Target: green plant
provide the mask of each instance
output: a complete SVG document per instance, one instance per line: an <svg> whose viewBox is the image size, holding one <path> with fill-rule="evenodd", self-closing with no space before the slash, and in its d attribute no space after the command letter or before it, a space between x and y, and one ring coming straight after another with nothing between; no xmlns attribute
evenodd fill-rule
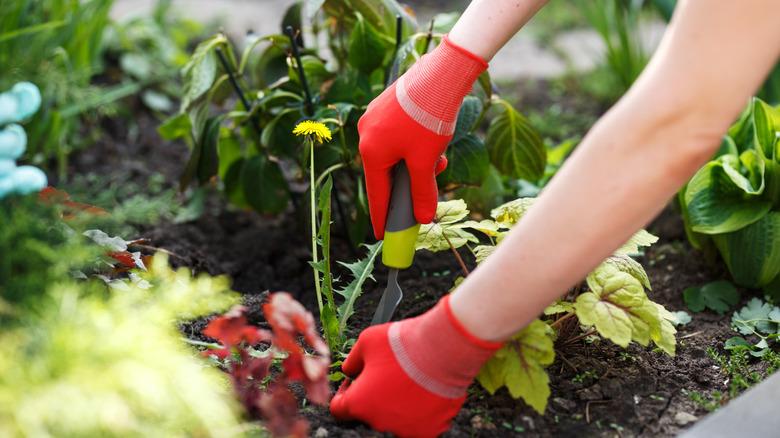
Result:
<svg viewBox="0 0 780 438"><path fill-rule="evenodd" d="M685 289L683 293L684 300L689 309L694 312L700 312L707 308L712 310L722 315L739 302L739 293L735 287L729 281L714 281L699 287L690 287Z"/></svg>
<svg viewBox="0 0 780 438"><path fill-rule="evenodd" d="M302 191L311 186L312 174L318 179L333 178L334 222L355 246L364 241L369 228L366 199L358 151L357 122L369 102L386 88L388 83L437 43L452 21L439 16L443 23L431 32L418 32L413 19L393 0L370 0L362 1L330 0L304 2L302 16L311 23L313 32L321 37L304 46L300 32L301 24L295 9L285 15L286 35L248 36L245 49L238 55L225 35L219 34L201 43L183 70L186 88L179 113L159 128L165 138L184 138L193 149L181 181L183 188L195 180L202 185L217 182L228 199L235 205L265 213L279 213L287 209L290 199L299 210ZM494 93L487 73L479 79L479 91L464 101L448 154L450 167L439 176L439 182L447 191L466 186L477 187L498 174L498 185L503 185L500 175L536 180L544 173L546 154L541 139L525 118L503 99ZM332 130L334 141L319 146L312 163L310 150L288 134L300 120L320 120ZM478 132L489 119L489 128L484 139ZM322 41L333 56L326 58Z"/></svg>
<svg viewBox="0 0 780 438"><path fill-rule="evenodd" d="M716 157L699 170L681 191L678 197L691 244L700 249L712 242L723 258L737 285L753 288L771 288L772 283L780 278L780 144L777 139L780 128L780 109L772 107L755 97L740 118L730 129Z"/></svg>
<svg viewBox="0 0 780 438"><path fill-rule="evenodd" d="M642 44L638 31L640 14L645 0L598 0L592 1L579 2L585 13L585 17L604 42L606 47L606 66L620 87L614 91L617 96L628 90L644 68L649 58Z"/></svg>
<svg viewBox="0 0 780 438"><path fill-rule="evenodd" d="M577 286L563 298L548 307L541 318L534 321L507 342L484 367L477 379L491 394L505 385L513 397L522 399L541 414L544 410L550 394L549 378L545 369L555 358L554 345L566 346L582 339L599 336L625 348L633 341L646 347L651 341L666 354L674 355L676 344L674 323L677 318L661 305L650 300L645 291L651 289L649 279L643 267L631 257L658 240L643 229L588 275L584 285ZM465 246L471 251L479 264L490 257L499 242L533 205L534 198L520 198L491 210L491 219L479 221L467 220L469 212L463 200L440 202L433 223L421 226L416 248L434 251L451 250L467 276L468 271L457 250ZM481 240L474 231L484 235Z"/></svg>

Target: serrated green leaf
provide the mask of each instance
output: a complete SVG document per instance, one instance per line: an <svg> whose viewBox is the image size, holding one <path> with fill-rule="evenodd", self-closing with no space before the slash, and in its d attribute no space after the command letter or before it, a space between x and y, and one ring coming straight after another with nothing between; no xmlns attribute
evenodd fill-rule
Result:
<svg viewBox="0 0 780 438"><path fill-rule="evenodd" d="M490 216L503 228L510 228L516 224L527 212L537 198L521 198L506 203L491 210Z"/></svg>
<svg viewBox="0 0 780 438"><path fill-rule="evenodd" d="M562 313L566 313L574 311L574 303L567 301L559 300L545 308L544 315L553 315Z"/></svg>
<svg viewBox="0 0 780 438"><path fill-rule="evenodd" d="M641 248L650 246L658 241L658 237L642 229L635 234L623 245L615 252L615 254L636 255L641 253Z"/></svg>
<svg viewBox="0 0 780 438"><path fill-rule="evenodd" d="M761 333L768 334L777 333L778 327L777 323L770 319L770 314L777 308L757 298L753 298L741 309L733 314L732 319L732 328L744 335L749 335L757 333Z"/></svg>
<svg viewBox="0 0 780 438"><path fill-rule="evenodd" d="M507 102L499 99L498 102L504 110L492 120L487 133L486 142L492 164L504 174L511 177L535 181L543 176L546 164L546 149L539 134L531 127L528 121Z"/></svg>
<svg viewBox="0 0 780 438"><path fill-rule="evenodd" d="M496 247L491 245L479 245L474 248L475 257L478 264L482 263L485 260L493 253Z"/></svg>
<svg viewBox="0 0 780 438"><path fill-rule="evenodd" d="M776 131L780 131L780 109L775 108L758 98L754 98L752 104L752 115L754 131L754 140L756 147L760 149L764 157L774 159L775 151L775 145L777 141Z"/></svg>
<svg viewBox="0 0 780 438"><path fill-rule="evenodd" d="M706 284L700 287L690 287L685 289L683 293L683 297L686 304L691 311L700 312L708 308L720 314L727 312L730 308L738 303L739 299L739 293L735 287L729 281L714 281Z"/></svg>
<svg viewBox="0 0 780 438"><path fill-rule="evenodd" d="M549 379L544 367L553 362L555 354L553 346L552 330L547 324L539 320L535 320L503 346L490 361L484 365L477 379L489 392L493 393L502 386L506 386L513 398L521 398L539 414L543 414L550 394Z"/></svg>
<svg viewBox="0 0 780 438"><path fill-rule="evenodd" d="M450 242L454 248L458 248L464 245L468 242L479 243L478 239L472 234L456 224L467 216L469 212L465 203L463 200L453 200L438 203L436 215L431 223L421 225L416 244L416 250L426 249L433 252L441 251L449 249Z"/></svg>
<svg viewBox="0 0 780 438"><path fill-rule="evenodd" d="M339 332L343 335L346 330L348 320L354 312L354 306L356 301L363 292L363 286L368 279L373 279L372 273L374 268L374 262L382 247L382 240L370 245L364 245L368 251L366 257L355 262L351 263L338 262L349 270L352 275L353 279L344 289L335 289L336 293L346 300L338 307L339 327Z"/></svg>
<svg viewBox="0 0 780 438"><path fill-rule="evenodd" d="M652 290L649 278L645 270L641 264L626 254L617 254L610 257L603 262L603 264L609 264L615 267L622 272L627 273L638 280L647 290Z"/></svg>

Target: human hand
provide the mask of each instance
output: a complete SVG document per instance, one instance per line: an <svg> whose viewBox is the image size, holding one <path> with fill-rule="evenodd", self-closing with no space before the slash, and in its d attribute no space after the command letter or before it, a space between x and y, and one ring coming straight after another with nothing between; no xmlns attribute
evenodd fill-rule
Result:
<svg viewBox="0 0 780 438"><path fill-rule="evenodd" d="M438 194L435 176L446 168L447 161L443 154L454 132L458 112L464 98L471 90L476 79L487 67L487 63L477 56L454 44L445 36L440 46L429 54L423 56L415 65L372 102L358 124L360 139L360 153L363 161L371 219L376 239L383 239L392 184L391 171L397 162L404 160L409 170L415 219L420 223L430 223L435 214Z"/></svg>

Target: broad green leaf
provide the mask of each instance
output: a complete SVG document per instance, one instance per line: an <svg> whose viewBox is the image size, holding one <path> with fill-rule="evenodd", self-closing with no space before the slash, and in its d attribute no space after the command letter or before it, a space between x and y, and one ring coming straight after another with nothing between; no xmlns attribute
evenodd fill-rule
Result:
<svg viewBox="0 0 780 438"><path fill-rule="evenodd" d="M326 0L323 6L326 14L345 26L349 31L356 23L358 13L383 35L394 40L396 32L396 16L402 16L402 36L406 37L415 32L418 27L413 16L395 0Z"/></svg>
<svg viewBox="0 0 780 438"><path fill-rule="evenodd" d="M676 352L676 338L675 336L677 331L674 326L678 324L678 316L668 310L661 305L651 301L657 311L658 319L650 320L651 334L651 338L656 345L670 356L674 356ZM688 318L690 322L690 316L685 314Z"/></svg>
<svg viewBox="0 0 780 438"><path fill-rule="evenodd" d="M753 298L741 309L733 314L732 319L732 327L740 333L744 335L750 335L755 333L772 334L778 332L778 324L780 320L776 318L780 315L780 310L776 307L764 302L757 298ZM774 321L771 317L775 317Z"/></svg>
<svg viewBox="0 0 780 438"><path fill-rule="evenodd" d="M628 241L615 252L616 255L636 255L641 253L641 248L650 246L658 241L658 237L642 229L632 236Z"/></svg>
<svg viewBox="0 0 780 438"><path fill-rule="evenodd" d="M693 231L708 234L719 234L737 230L757 221L771 209L773 202L760 198L764 188L764 164L755 151L750 150L744 152L739 159L728 154L708 163L694 175L688 184L685 193L688 217ZM745 171L740 171L745 167Z"/></svg>
<svg viewBox="0 0 780 438"><path fill-rule="evenodd" d="M713 239L737 284L747 287L760 288L772 282L780 273L780 212L772 212L767 214L757 221L739 230L730 233L713 236Z"/></svg>
<svg viewBox="0 0 780 438"><path fill-rule="evenodd" d="M181 138L188 138L192 128L189 116L185 113L179 113L167 119L158 127L157 131L163 139L169 140L173 140Z"/></svg>
<svg viewBox="0 0 780 438"><path fill-rule="evenodd" d="M490 164L487 150L481 140L475 135L471 134L467 134L458 141L449 145L447 151L448 167L436 178L440 185L445 186L449 184L477 186L484 180L488 173Z"/></svg>
<svg viewBox="0 0 780 438"><path fill-rule="evenodd" d="M729 281L715 281L706 284L700 287L690 287L685 289L683 293L683 297L686 304L691 311L700 312L707 308L711 309L719 314L723 314L738 303L739 299L739 293L735 287Z"/></svg>
<svg viewBox="0 0 780 438"><path fill-rule="evenodd" d="M472 211L475 211L487 216L492 208L502 203L506 192L503 179L497 169L490 164L485 177L478 187L463 187L455 191L455 197L464 199L467 203Z"/></svg>
<svg viewBox="0 0 780 438"><path fill-rule="evenodd" d="M594 326L600 335L625 348L633 338L645 344L649 338L650 327L645 320L652 315L651 303L648 299L640 282L632 276L609 265L603 265L586 278L591 291L579 295L575 303L576 314L582 324Z"/></svg>
<svg viewBox="0 0 780 438"><path fill-rule="evenodd" d="M241 157L234 161L228 168L223 178L224 187L224 191L227 198L231 203L241 208L250 208L243 191L242 178L243 168L247 161L245 158Z"/></svg>
<svg viewBox="0 0 780 438"><path fill-rule="evenodd" d="M756 147L760 149L764 156L770 159L775 159L775 145L777 141L777 132L780 131L780 110L769 105L758 98L753 98L753 112L752 112L754 132L754 139Z"/></svg>
<svg viewBox="0 0 780 438"><path fill-rule="evenodd" d="M673 325L678 326L683 326L688 324L692 321L692 317L687 312L683 311L676 311L671 313L674 319L670 321Z"/></svg>
<svg viewBox="0 0 780 438"><path fill-rule="evenodd" d="M218 175L224 181L231 166L236 160L240 159L243 155L242 147L240 142L234 131L226 127L221 128L220 138L217 147L217 152L219 164Z"/></svg>
<svg viewBox="0 0 780 438"><path fill-rule="evenodd" d="M227 41L224 35L219 34L199 44L189 62L183 69L185 84L184 96L181 103L182 112L188 110L191 104L205 94L212 86L216 78L217 68L217 61L214 49L220 45L224 45Z"/></svg>
<svg viewBox="0 0 780 438"><path fill-rule="evenodd" d="M626 254L616 254L605 260L602 264L606 264L611 265L618 269L619 271L627 273L636 279L648 290L652 290L649 278L645 270L641 264Z"/></svg>
<svg viewBox="0 0 780 438"><path fill-rule="evenodd" d="M280 213L286 209L289 199L287 183L278 164L261 155L256 155L246 160L241 171L241 184L244 196L248 204L258 212L274 214Z"/></svg>
<svg viewBox="0 0 780 438"><path fill-rule="evenodd" d="M381 66L385 58L389 44L377 30L368 22L363 17L360 13L357 13L357 20L353 28L349 38L349 48L348 55L349 63L357 69L365 74L369 74Z"/></svg>
<svg viewBox="0 0 780 438"><path fill-rule="evenodd" d="M493 119L489 127L486 139L486 143L490 156L491 163L505 175L515 178L519 178L534 181L540 179L544 173L546 162L546 149L539 134L531 127L528 121L507 102L499 99L498 103L503 107L503 111Z"/></svg>
<svg viewBox="0 0 780 438"><path fill-rule="evenodd" d="M223 116L208 118L203 134L199 141L201 144L200 156L197 165L197 176L198 180L201 184L205 183L214 176L217 175L219 165L217 152L220 133L220 125L223 119Z"/></svg>
<svg viewBox="0 0 780 438"><path fill-rule="evenodd" d="M468 134L472 133L472 129L480 114L483 108L481 100L474 96L466 96L459 111L455 131L449 147L451 148L454 144L465 138Z"/></svg>
<svg viewBox="0 0 780 438"><path fill-rule="evenodd" d="M309 55L302 55L301 61L307 82L312 92L317 93L325 82L334 77L335 74L327 70L325 64L320 58ZM290 56L287 60L289 69L288 74L291 80L297 84L301 83L299 76L295 58ZM291 96L286 96L291 98Z"/></svg>
<svg viewBox="0 0 780 438"><path fill-rule="evenodd" d="M489 392L493 393L502 386L506 386L513 398L521 398L530 406L540 414L544 413L550 393L548 376L544 368L554 362L553 332L547 324L539 320L535 320L504 345L489 362L484 365L477 379Z"/></svg>
<svg viewBox="0 0 780 438"><path fill-rule="evenodd" d="M479 76L477 81L480 86L485 94L485 95L488 100L492 100L493 96L493 87L491 77L489 71L486 70Z"/></svg>
<svg viewBox="0 0 780 438"><path fill-rule="evenodd" d="M465 228L474 229L481 232L486 235L491 237L495 237L499 235L499 231L501 227L495 222L491 220L486 219L478 222L471 220L455 225L460 228Z"/></svg>
<svg viewBox="0 0 780 438"><path fill-rule="evenodd" d="M344 289L335 289L336 293L342 296L346 300L338 307L339 325L339 330L342 335L345 333L348 320L354 312L354 306L357 299L362 293L364 283L369 279L374 280L372 275L375 260L381 251L383 241L379 241L371 245L364 245L368 251L366 258L350 263L338 262L349 270L352 275L353 279Z"/></svg>
<svg viewBox="0 0 780 438"><path fill-rule="evenodd" d="M521 198L506 203L492 210L490 214L493 219L502 227L506 228L510 228L515 225L534 203L537 198Z"/></svg>
<svg viewBox="0 0 780 438"><path fill-rule="evenodd" d="M562 165L564 161L570 154L578 144L578 142L572 139L568 139L553 147L548 148L547 158L548 158L547 164L554 167L556 171Z"/></svg>

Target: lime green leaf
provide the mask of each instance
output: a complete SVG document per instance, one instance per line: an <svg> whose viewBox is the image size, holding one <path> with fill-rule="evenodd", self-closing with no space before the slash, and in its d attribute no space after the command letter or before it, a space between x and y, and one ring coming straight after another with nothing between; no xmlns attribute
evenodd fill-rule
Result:
<svg viewBox="0 0 780 438"><path fill-rule="evenodd" d="M450 242L454 248L458 248L464 245L468 242L479 243L479 240L472 234L464 229L457 223L467 217L469 211L463 200L454 200L438 203L436 214L432 223L421 225L416 245L416 250L425 249L434 252L450 249Z"/></svg>
<svg viewBox="0 0 780 438"><path fill-rule="evenodd" d="M735 287L729 281L715 281L704 285L700 287L690 287L684 290L683 295L684 300L689 309L694 312L700 312L708 308L720 314L727 312L730 308L738 303L739 299L739 293Z"/></svg>
<svg viewBox="0 0 780 438"><path fill-rule="evenodd" d="M497 247L490 245L479 245L474 248L475 257L478 264L481 263L489 257L494 251Z"/></svg>
<svg viewBox="0 0 780 438"><path fill-rule="evenodd" d="M190 135L192 127L189 116L185 113L180 113L165 120L158 128L158 132L163 139L169 140L173 140L181 138L186 138Z"/></svg>
<svg viewBox="0 0 780 438"><path fill-rule="evenodd" d="M767 214L755 222L739 230L725 234L712 236L714 241L727 265L736 283L747 287L758 288L770 284L780 273L780 212L773 212Z"/></svg>
<svg viewBox="0 0 780 438"><path fill-rule="evenodd" d="M780 131L780 109L774 108L758 98L753 98L753 114L752 112L754 131L754 140L756 145L762 152L764 157L774 159L775 149L775 145L777 141L777 131Z"/></svg>
<svg viewBox="0 0 780 438"><path fill-rule="evenodd" d="M772 201L761 199L760 195L764 189L764 178L765 166L763 161L754 150L747 150L738 158L731 155L725 155L707 164L695 174L687 186L685 194L685 201L692 230L699 233L717 234L735 231L759 220L771 209Z"/></svg>
<svg viewBox="0 0 780 438"><path fill-rule="evenodd" d="M547 307L544 311L544 315L553 315L562 313L566 313L574 311L574 303L567 301L559 300Z"/></svg>
<svg viewBox="0 0 780 438"><path fill-rule="evenodd" d="M636 279L648 290L652 290L648 276L645 270L641 264L627 255L623 254L617 254L610 257L603 262L603 264L608 264L613 266L622 272L624 272L630 275Z"/></svg>
<svg viewBox="0 0 780 438"><path fill-rule="evenodd" d="M487 133L486 142L492 164L504 174L511 177L534 181L540 179L544 173L546 162L546 149L539 134L530 126L529 122L506 101L498 99L498 103L503 107L503 112L492 120Z"/></svg>
<svg viewBox="0 0 780 438"><path fill-rule="evenodd" d="M539 413L543 414L550 394L549 379L544 367L554 362L553 332L547 324L539 320L535 320L503 346L490 361L484 365L477 378L486 390L493 393L502 386L506 386L513 398L521 398Z"/></svg>
<svg viewBox="0 0 780 438"><path fill-rule="evenodd" d="M481 232L486 235L491 237L495 237L499 235L500 226L495 222L491 220L486 219L478 222L471 220L461 223L455 225L456 227L461 228L467 228L474 229Z"/></svg>
<svg viewBox="0 0 780 438"><path fill-rule="evenodd" d="M450 144L447 151L448 166L437 178L438 183L443 186L450 184L478 186L485 178L489 170L489 159L487 149L480 138L472 134L466 134L462 138L455 142Z"/></svg>
<svg viewBox="0 0 780 438"><path fill-rule="evenodd" d="M582 324L594 326L601 336L611 340L619 346L626 347L634 337L646 344L649 337L649 327L644 320L652 315L652 310L647 306L649 302L640 282L632 276L619 270L612 265L603 265L588 276L587 281L591 291L579 295L575 303L576 314Z"/></svg>
<svg viewBox="0 0 780 438"><path fill-rule="evenodd" d="M658 241L658 237L644 230L641 230L634 235L622 246L616 251L616 254L631 255L641 254L641 248L650 246Z"/></svg>
<svg viewBox="0 0 780 438"><path fill-rule="evenodd" d="M537 198L521 198L506 203L493 209L490 214L493 219L503 228L510 228L515 225L534 203Z"/></svg>
<svg viewBox="0 0 780 438"><path fill-rule="evenodd" d="M181 106L181 112L185 112L190 108L191 104L205 94L212 86L216 78L217 68L217 62L214 50L217 46L225 44L227 40L223 34L217 34L217 35L199 44L189 62L184 66L183 71L185 82L185 88L184 95Z"/></svg>

